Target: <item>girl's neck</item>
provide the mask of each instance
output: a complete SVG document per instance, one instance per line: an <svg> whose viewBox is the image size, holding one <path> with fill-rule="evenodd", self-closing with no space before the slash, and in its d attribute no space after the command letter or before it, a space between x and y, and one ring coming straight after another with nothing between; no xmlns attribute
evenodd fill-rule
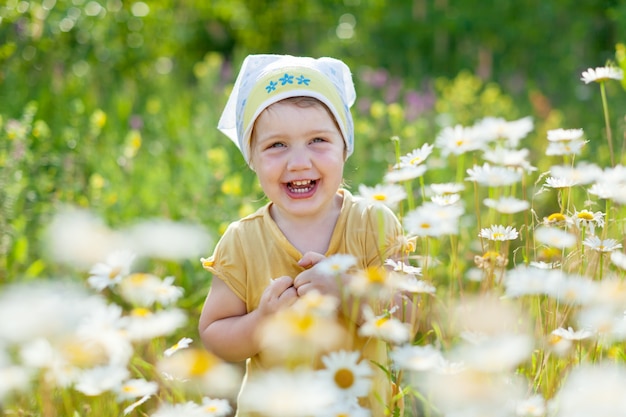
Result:
<svg viewBox="0 0 626 417"><path fill-rule="evenodd" d="M343 201L343 196L338 194L328 209L316 216L298 217L285 216L275 210L275 205L271 208L270 213L279 228L292 245L303 254L309 251L313 251L322 254L327 252L341 209Z"/></svg>

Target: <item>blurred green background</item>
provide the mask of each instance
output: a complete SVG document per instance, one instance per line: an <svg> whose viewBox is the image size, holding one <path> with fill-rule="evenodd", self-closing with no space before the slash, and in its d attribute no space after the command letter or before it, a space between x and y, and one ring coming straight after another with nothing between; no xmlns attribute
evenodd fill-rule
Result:
<svg viewBox="0 0 626 417"><path fill-rule="evenodd" d="M341 1L183 0L125 1L117 0L4 0L0 13L0 283L68 272L46 257L40 244L44 228L56 210L68 204L91 209L113 228L122 227L136 219L156 217L202 223L216 239L227 224L264 203L262 193L236 148L215 127L241 61L249 53L281 53L342 58L353 70L359 98L354 110L358 146L346 169L346 180L353 185L378 183L394 156L390 136L399 135L404 152L433 141L441 127L458 123L468 125L487 115L511 119L532 115L537 128L525 146L544 143L547 128L584 128L599 156L605 158L602 109L597 87L580 82L581 71L613 61L625 63L626 0L575 0L480 1L425 0L345 0ZM162 264L189 289L205 288L209 284L196 259ZM624 135L626 99L619 82L607 86L614 134L620 143ZM203 289L187 301L195 306L205 294Z"/></svg>

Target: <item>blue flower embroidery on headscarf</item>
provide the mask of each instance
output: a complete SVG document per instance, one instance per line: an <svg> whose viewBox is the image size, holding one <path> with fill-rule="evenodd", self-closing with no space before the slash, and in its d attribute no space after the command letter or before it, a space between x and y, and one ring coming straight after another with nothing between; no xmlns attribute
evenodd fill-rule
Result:
<svg viewBox="0 0 626 417"><path fill-rule="evenodd" d="M302 75L300 75L300 76L296 78L298 85L299 85L303 84L308 86L310 81L310 79L306 78Z"/></svg>
<svg viewBox="0 0 626 417"><path fill-rule="evenodd" d="M267 93L269 93L276 90L276 85L277 87L278 83L274 81L270 81L268 85L265 87L267 91Z"/></svg>
<svg viewBox="0 0 626 417"><path fill-rule="evenodd" d="M289 84L293 84L293 80L294 76L289 74L285 73L283 77L279 78L279 80L283 86L289 83Z"/></svg>

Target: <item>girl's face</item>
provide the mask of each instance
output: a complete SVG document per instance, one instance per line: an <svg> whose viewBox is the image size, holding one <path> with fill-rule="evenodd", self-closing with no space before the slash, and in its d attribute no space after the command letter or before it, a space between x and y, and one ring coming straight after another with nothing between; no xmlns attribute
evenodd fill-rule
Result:
<svg viewBox="0 0 626 417"><path fill-rule="evenodd" d="M289 101L282 101L274 104L265 109L256 120L251 142L251 161L265 194L274 203L276 215L286 217L314 217L325 214L335 207L337 192L343 179L344 157L344 141L335 121L324 106L320 103L296 103Z"/></svg>

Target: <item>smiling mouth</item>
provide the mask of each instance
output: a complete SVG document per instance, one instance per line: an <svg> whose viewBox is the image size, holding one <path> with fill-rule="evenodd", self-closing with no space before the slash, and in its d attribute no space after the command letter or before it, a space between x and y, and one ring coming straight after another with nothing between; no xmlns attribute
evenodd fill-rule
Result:
<svg viewBox="0 0 626 417"><path fill-rule="evenodd" d="M305 193L309 192L313 189L316 184L316 180L299 180L295 181L289 182L288 181L287 186L290 192L297 193Z"/></svg>

